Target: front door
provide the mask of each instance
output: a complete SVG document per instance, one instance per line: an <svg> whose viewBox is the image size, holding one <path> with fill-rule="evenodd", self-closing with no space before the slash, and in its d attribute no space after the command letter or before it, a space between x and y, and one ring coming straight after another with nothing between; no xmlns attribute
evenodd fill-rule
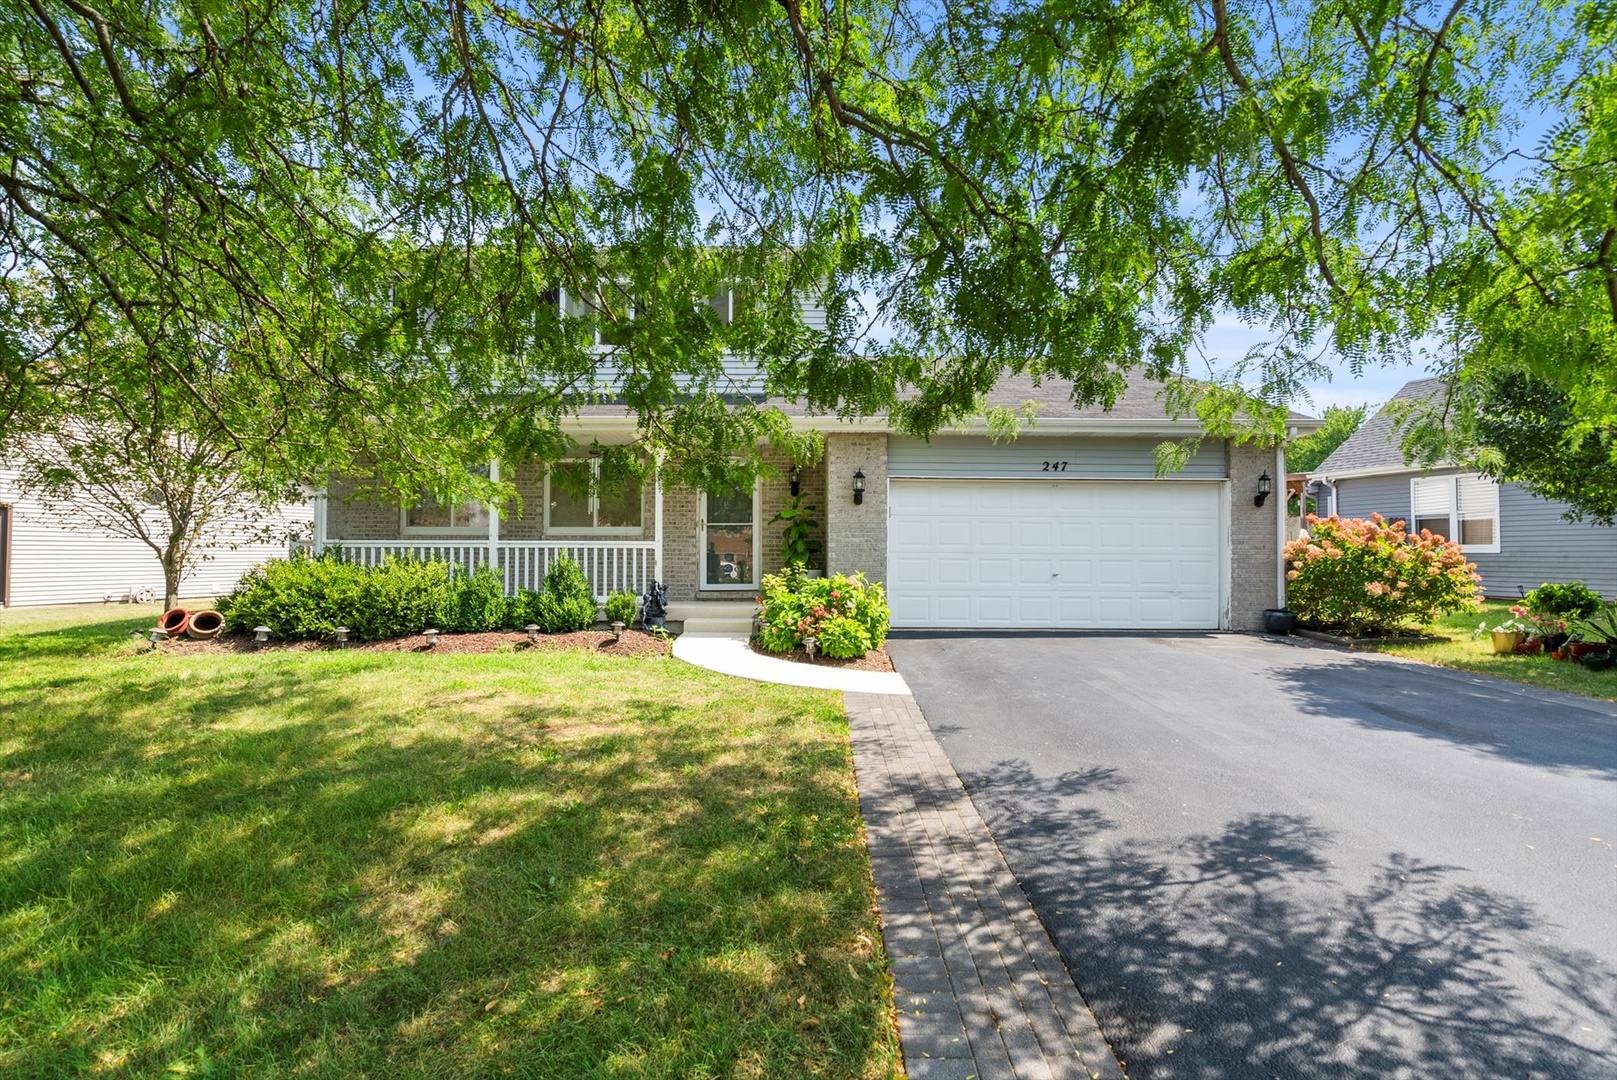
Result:
<svg viewBox="0 0 1617 1080"><path fill-rule="evenodd" d="M702 553L701 584L702 589L755 590L759 584L756 540L758 531L757 514L758 503L756 484L703 494L700 544Z"/></svg>

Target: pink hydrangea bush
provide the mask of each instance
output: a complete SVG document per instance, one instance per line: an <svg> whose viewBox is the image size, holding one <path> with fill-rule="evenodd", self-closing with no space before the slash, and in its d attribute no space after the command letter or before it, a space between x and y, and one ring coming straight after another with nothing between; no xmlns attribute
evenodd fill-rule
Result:
<svg viewBox="0 0 1617 1080"><path fill-rule="evenodd" d="M1426 624L1442 616L1479 607L1479 577L1474 564L1467 562L1460 546L1424 530L1410 535L1403 521L1387 522L1377 513L1367 520L1308 515L1306 535L1285 545L1288 607L1303 620L1358 636Z"/></svg>

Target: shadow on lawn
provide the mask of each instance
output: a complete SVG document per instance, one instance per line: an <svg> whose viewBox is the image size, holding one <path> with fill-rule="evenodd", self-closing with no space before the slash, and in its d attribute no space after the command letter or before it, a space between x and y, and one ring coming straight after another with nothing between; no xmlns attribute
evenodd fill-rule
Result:
<svg viewBox="0 0 1617 1080"><path fill-rule="evenodd" d="M1268 1077L1375 1078L1409 1076L1443 1080L1490 1076L1587 1077L1617 1075L1617 977L1593 954L1549 945L1546 920L1532 906L1505 894L1466 884L1464 868L1428 864L1391 851L1358 887L1332 881L1331 836L1303 815L1257 814L1231 820L1218 833L1187 835L1173 845L1107 840L1117 825L1107 814L1080 802L1094 792L1127 788L1115 774L1037 779L1024 761L1006 761L964 779L1065 957L1107 1036L1135 1079Z"/></svg>
<svg viewBox="0 0 1617 1080"><path fill-rule="evenodd" d="M672 685L586 689L502 684L497 671L443 691L424 679L420 708L389 706L377 683L389 661L228 665L201 690L170 670L147 681L132 712L129 685L95 685L95 672L51 700L28 704L0 761L0 866L0 994L19 1010L0 1046L0 1071L17 1076L75 1075L95 1067L145 1074L176 1066L332 1075L597 1075L609 1060L615 1075L872 1075L891 1059L883 982L844 741L826 737L833 716L804 716L764 693L750 709L710 687L689 708L667 704ZM135 670L127 657L98 666L101 679Z"/></svg>

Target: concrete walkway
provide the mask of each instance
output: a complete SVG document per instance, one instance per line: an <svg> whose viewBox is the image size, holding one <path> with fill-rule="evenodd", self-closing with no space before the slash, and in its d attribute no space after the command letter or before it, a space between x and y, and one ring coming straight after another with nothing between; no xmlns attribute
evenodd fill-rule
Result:
<svg viewBox="0 0 1617 1080"><path fill-rule="evenodd" d="M851 693L846 696L861 803L883 925L884 943L893 968L902 1048L909 1080L1015 1080L1122 1079L1123 1073L1059 955L914 700L909 696Z"/></svg>
<svg viewBox="0 0 1617 1080"><path fill-rule="evenodd" d="M751 680L822 689L872 694L910 695L910 690L903 677L895 672L875 672L820 666L769 657L752 650L745 636L697 633L680 635L674 642L672 655L692 665Z"/></svg>

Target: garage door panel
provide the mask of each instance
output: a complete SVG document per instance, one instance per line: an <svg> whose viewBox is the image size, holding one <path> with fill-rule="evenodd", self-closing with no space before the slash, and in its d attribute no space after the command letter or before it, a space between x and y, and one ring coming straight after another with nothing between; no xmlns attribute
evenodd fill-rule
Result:
<svg viewBox="0 0 1617 1080"><path fill-rule="evenodd" d="M1219 623L1222 546L1219 535L1220 493L1217 484L1181 482L1079 482L1027 483L894 480L889 489L889 580L895 627L1215 628Z"/></svg>

